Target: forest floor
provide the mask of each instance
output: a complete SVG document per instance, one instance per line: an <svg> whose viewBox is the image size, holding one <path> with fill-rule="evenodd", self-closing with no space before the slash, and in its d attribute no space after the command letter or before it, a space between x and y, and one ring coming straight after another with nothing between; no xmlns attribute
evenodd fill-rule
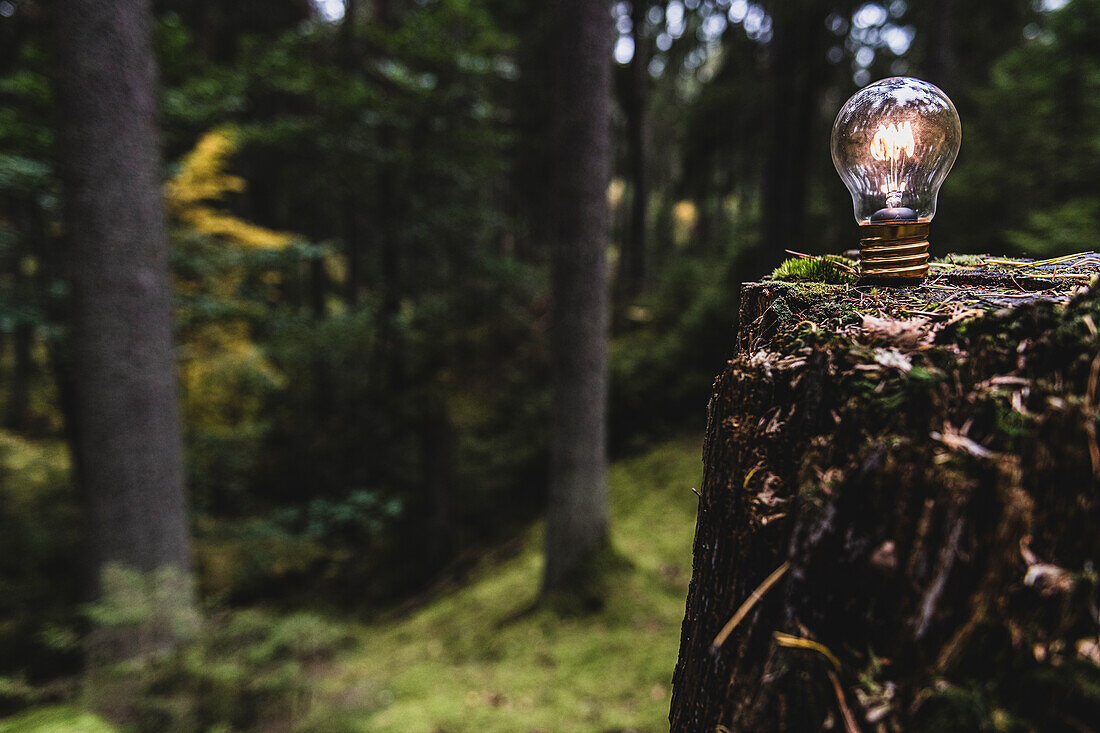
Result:
<svg viewBox="0 0 1100 733"><path fill-rule="evenodd" d="M614 463L609 474L613 546L619 560L608 575L606 600L600 610L571 618L535 605L542 571L543 525L537 523L520 538L509 558L486 561L463 585L442 592L415 610L389 620L360 624L346 623L355 642L316 672L308 711L285 729L310 731L433 732L554 731L667 731L671 676L676 657L691 565L692 542L701 469L699 439L679 439L655 447L643 455ZM35 710L0 722L0 733L109 733L114 729L75 707L59 706Z"/></svg>
<svg viewBox="0 0 1100 733"><path fill-rule="evenodd" d="M700 442L684 440L661 445L643 456L614 464L610 473L613 547L627 561L612 575L604 608L593 614L564 619L548 609L534 609L542 567L543 526L528 531L520 554L499 564L483 568L469 584L403 619L361 629L362 644L339 663L338 671L326 682L348 692L350 707L362 706L358 719L366 731L549 731L666 730L672 669L675 663L688 580L697 500L691 489L700 485Z"/></svg>

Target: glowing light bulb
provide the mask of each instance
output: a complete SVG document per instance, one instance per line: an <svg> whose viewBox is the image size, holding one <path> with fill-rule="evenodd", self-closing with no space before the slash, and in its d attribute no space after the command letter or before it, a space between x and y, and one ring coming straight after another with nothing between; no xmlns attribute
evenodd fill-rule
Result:
<svg viewBox="0 0 1100 733"><path fill-rule="evenodd" d="M929 223L935 215L939 190L957 156L961 140L961 124L953 103L941 90L928 82L908 77L892 77L866 86L850 98L842 107L832 128L831 151L834 165L851 194L856 221L861 225L860 269L865 280L896 284L912 284L927 276Z"/></svg>

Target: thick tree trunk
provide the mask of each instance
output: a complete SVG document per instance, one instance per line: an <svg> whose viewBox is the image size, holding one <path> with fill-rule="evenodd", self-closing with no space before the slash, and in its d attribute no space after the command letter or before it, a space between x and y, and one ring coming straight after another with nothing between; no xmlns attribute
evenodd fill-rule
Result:
<svg viewBox="0 0 1100 733"><path fill-rule="evenodd" d="M109 563L140 572L172 570L179 580L174 601L186 609L191 603L186 577L190 564L170 302L167 248L162 206L159 143L156 121L156 69L151 43L152 18L148 2L141 0L62 0L57 8L61 162L65 186L67 235L70 243L76 395L75 449L80 483L86 501L88 542L96 586ZM145 651L146 642L164 643L135 635L107 654L126 656Z"/></svg>
<svg viewBox="0 0 1100 733"><path fill-rule="evenodd" d="M606 191L609 180L609 119L611 32L610 8L602 2L585 0L560 0L558 165L556 183L556 240L552 253L553 319L551 329L551 359L553 390L551 441L551 473L549 498L545 590L566 589L585 561L607 541L606 442L607 348L609 326L607 248L608 211Z"/></svg>
<svg viewBox="0 0 1100 733"><path fill-rule="evenodd" d="M935 288L889 291L823 285L751 284L745 287L737 354L716 382L708 411L705 463L690 587L669 717L674 731L1092 730L1100 716L1100 671L1095 564L1100 558L1100 450L1096 437L1100 390L1100 293L1096 289L1072 302L1056 278L1031 280L1013 273L992 278L982 275L939 278ZM1045 288L1037 295L1019 288Z"/></svg>

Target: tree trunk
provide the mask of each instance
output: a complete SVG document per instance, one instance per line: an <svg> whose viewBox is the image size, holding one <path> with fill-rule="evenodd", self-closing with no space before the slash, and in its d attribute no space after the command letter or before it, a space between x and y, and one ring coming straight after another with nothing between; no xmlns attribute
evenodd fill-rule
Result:
<svg viewBox="0 0 1100 733"><path fill-rule="evenodd" d="M18 432L26 431L29 426L30 420L29 406L30 386L33 365L32 350L34 339L34 325L25 321L21 321L16 324L13 334L13 368L8 407L5 424L8 428Z"/></svg>
<svg viewBox="0 0 1100 733"><path fill-rule="evenodd" d="M821 144L814 136L814 125L827 67L824 58L826 35L822 29L832 8L831 1L809 0L797 3L781 0L772 9L774 36L769 45L771 86L770 125L763 190L763 239L756 257L754 276L765 275L785 258L785 250L805 251L803 243L807 183L813 150Z"/></svg>
<svg viewBox="0 0 1100 733"><path fill-rule="evenodd" d="M760 283L744 286L737 353L717 382L708 408L703 483L694 548L694 561L669 716L674 731L1091 730L1100 716L1100 650L1097 639L1095 562L1100 558L1100 455L1096 435L1100 394L1099 291L1070 302L1067 281L1017 271L939 276L936 288L876 291L818 284Z"/></svg>
<svg viewBox="0 0 1100 733"><path fill-rule="evenodd" d="M646 287L646 260L648 184L646 175L647 153L647 139L646 125L649 76L648 67L649 60L645 45L647 41L644 31L647 4L641 0L633 0L631 12L634 53L630 63L630 89L627 107L627 121L630 155L631 205L629 230L620 265L622 293L629 298L639 295Z"/></svg>
<svg viewBox="0 0 1100 733"><path fill-rule="evenodd" d="M352 193L345 193L342 199L341 206L343 218L343 226L347 264L345 299L349 307L354 310L358 306L362 279L361 268L362 249L360 233L359 210L360 204Z"/></svg>
<svg viewBox="0 0 1100 733"><path fill-rule="evenodd" d="M552 287L551 362L553 395L551 437L551 466L544 590L569 590L586 561L607 542L606 444L608 309L607 247L608 209L606 197L610 164L609 121L611 30L609 6L587 0L560 0L558 108L556 191L556 236L552 254Z"/></svg>
<svg viewBox="0 0 1100 733"><path fill-rule="evenodd" d="M152 18L148 2L141 0L62 0L57 10L61 169L65 185L67 235L70 243L76 396L75 450L87 512L87 537L97 593L109 565L174 578L172 601L185 611L192 603L187 575L190 563L169 288L167 246L161 196L159 136L156 124L156 69L151 42ZM115 638L105 654L113 658L133 656L170 642L171 631L161 629Z"/></svg>
<svg viewBox="0 0 1100 733"><path fill-rule="evenodd" d="M931 25L928 38L926 67L928 80L943 88L950 88L950 82L954 68L954 55L952 51L952 35L955 0L934 0L932 7Z"/></svg>
<svg viewBox="0 0 1100 733"><path fill-rule="evenodd" d="M432 571L437 570L454 558L455 538L453 517L454 503L454 431L445 397L433 390L426 390L421 396L419 426L421 458L425 467L425 480L428 491L428 519L429 537L425 548Z"/></svg>

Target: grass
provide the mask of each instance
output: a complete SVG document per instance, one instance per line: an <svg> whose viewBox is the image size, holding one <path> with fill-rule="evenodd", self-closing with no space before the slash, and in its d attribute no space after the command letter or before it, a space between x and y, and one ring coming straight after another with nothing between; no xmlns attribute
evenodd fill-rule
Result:
<svg viewBox="0 0 1100 733"><path fill-rule="evenodd" d="M699 484L700 452L697 442L683 441L664 444L642 457L614 464L610 473L613 547L626 562L613 574L604 608L594 614L564 619L546 609L533 609L542 568L542 527L532 529L520 554L496 566L483 568L470 583L406 618L360 629L362 643L339 663L336 672L323 682L343 710L342 728L381 733L423 731L463 732L528 731L667 730L671 674L675 664L691 562L691 549L697 500L690 488Z"/></svg>

